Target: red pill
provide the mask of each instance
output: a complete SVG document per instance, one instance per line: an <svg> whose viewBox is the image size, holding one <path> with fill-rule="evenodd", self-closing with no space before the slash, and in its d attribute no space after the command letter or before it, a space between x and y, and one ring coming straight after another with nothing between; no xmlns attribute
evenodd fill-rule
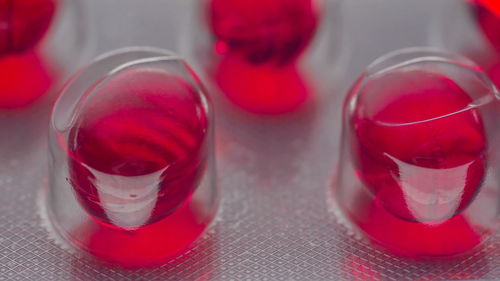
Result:
<svg viewBox="0 0 500 281"><path fill-rule="evenodd" d="M481 187L486 171L486 157L487 143L482 119L478 110L472 107L472 98L452 80L439 74L418 70L407 70L393 72L371 80L363 88L350 121L354 132L352 142L354 150L354 160L358 175L371 191L376 201L391 214L404 220L417 222L443 221L457 215L469 205Z"/></svg>
<svg viewBox="0 0 500 281"><path fill-rule="evenodd" d="M140 68L123 72L112 78L85 99L78 113L78 117L70 132L69 143L71 183L79 201L86 211L97 220L113 226L125 228L135 228L159 221L173 212L188 199L197 186L205 168L207 123L203 101L199 97L195 89L183 79L162 70Z"/></svg>
<svg viewBox="0 0 500 281"><path fill-rule="evenodd" d="M473 12L478 24L482 31L484 35L493 47L498 51L500 51L500 2L475 1L472 6Z"/></svg>
<svg viewBox="0 0 500 281"><path fill-rule="evenodd" d="M490 10L490 11L498 16L500 16L500 2L499 2L496 0L472 0L472 3L474 3L478 5L481 5Z"/></svg>
<svg viewBox="0 0 500 281"><path fill-rule="evenodd" d="M258 64L272 61L279 64L285 64L295 60L304 50L308 46L316 31L319 19L318 5L317 0L208 0L208 16L209 22L215 41L215 50L220 54L231 52L239 54L250 63Z"/></svg>
<svg viewBox="0 0 500 281"><path fill-rule="evenodd" d="M0 0L0 55L5 54L22 52L30 49L36 45L45 35L53 19L57 5L57 0Z"/></svg>

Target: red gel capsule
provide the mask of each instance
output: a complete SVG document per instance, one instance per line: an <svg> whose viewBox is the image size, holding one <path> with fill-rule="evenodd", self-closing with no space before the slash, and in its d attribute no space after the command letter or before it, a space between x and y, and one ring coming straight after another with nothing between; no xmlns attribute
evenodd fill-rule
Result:
<svg viewBox="0 0 500 281"><path fill-rule="evenodd" d="M500 2L474 1L472 5L472 10L474 15L481 30L484 35L493 47L498 51L500 51Z"/></svg>
<svg viewBox="0 0 500 281"><path fill-rule="evenodd" d="M93 92L81 109L77 120L69 135L68 144L70 156L70 171L71 183L80 203L89 214L97 220L116 227L135 228L156 222L169 215L188 199L198 183L205 167L205 138L207 130L207 118L202 107L202 102L193 88L181 78L162 70L144 68L129 70L121 73Z"/></svg>
<svg viewBox="0 0 500 281"><path fill-rule="evenodd" d="M393 72L367 82L351 118L351 125L355 132L353 142L355 163L358 175L372 192L378 202L390 213L405 220L421 222L446 220L458 214L471 203L481 186L485 175L487 142L480 113L474 109L464 110L473 103L471 97L452 80L439 74L418 70Z"/></svg>
<svg viewBox="0 0 500 281"><path fill-rule="evenodd" d="M53 19L57 5L57 0L0 0L0 55L5 54L22 52L30 49L36 45L43 37L46 33Z"/></svg>
<svg viewBox="0 0 500 281"><path fill-rule="evenodd" d="M471 3L478 5L480 5L486 8L496 15L499 16L500 16L500 2L499 2L496 0L471 0Z"/></svg>
<svg viewBox="0 0 500 281"><path fill-rule="evenodd" d="M500 193L500 182L495 173L498 168L494 146L499 140L495 124L499 124L497 111L500 101L497 91L485 73L471 61L463 57L433 49L420 48L398 50L380 58L369 66L352 89L345 102L343 140L337 180L334 186L336 206L342 219L349 218L355 230L360 230L370 241L383 246L393 253L414 258L428 258L461 254L470 251L494 235L499 207L497 198Z"/></svg>
<svg viewBox="0 0 500 281"><path fill-rule="evenodd" d="M215 41L215 50L220 54L231 52L237 52L250 63L258 64L272 61L279 64L285 64L295 60L303 51L311 41L317 28L319 16L316 0L208 0L208 19Z"/></svg>
<svg viewBox="0 0 500 281"><path fill-rule="evenodd" d="M382 205L378 199L372 199L359 193L354 205L351 209L352 213L349 214L355 223L362 231L370 236L375 242L384 246L394 253L401 254L415 258L453 255L467 252L476 247L488 237L492 233L487 230L483 230L471 224L470 218L463 213L457 215L449 219L434 223L422 223L400 219L390 212Z"/></svg>

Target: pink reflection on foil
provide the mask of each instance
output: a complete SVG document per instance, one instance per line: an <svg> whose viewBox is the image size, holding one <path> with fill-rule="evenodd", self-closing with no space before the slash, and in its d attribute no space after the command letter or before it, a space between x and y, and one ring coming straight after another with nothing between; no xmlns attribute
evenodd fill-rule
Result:
<svg viewBox="0 0 500 281"><path fill-rule="evenodd" d="M358 256L353 254L350 254L345 258L343 266L345 271L349 274L348 279L353 281L376 280L383 280L382 276L369 264L365 260Z"/></svg>
<svg viewBox="0 0 500 281"><path fill-rule="evenodd" d="M303 106L313 98L313 89L306 76L303 74L298 66L294 64L283 66L277 66L273 64L251 64L233 55L226 55L221 58L214 71L214 78L217 84L224 94L227 99L237 106L246 111L258 114L281 114L295 111Z"/></svg>
<svg viewBox="0 0 500 281"><path fill-rule="evenodd" d="M202 211L197 209L197 204L189 200L169 216L157 222L132 231L125 230L107 226L90 219L85 220L85 223L76 228L74 232L84 239L73 242L101 260L105 262L109 262L127 268L136 268L156 266L164 263L182 253L192 244L207 227L203 218Z"/></svg>
<svg viewBox="0 0 500 281"><path fill-rule="evenodd" d="M67 146L69 150L71 183L80 203L89 214L98 221L117 227L140 229L144 225L158 221L175 211L192 193L196 189L205 170L206 153L205 142L208 125L202 102L194 88L182 78L164 71L144 68L121 72L89 96L76 119L75 125L71 128Z"/></svg>
<svg viewBox="0 0 500 281"><path fill-rule="evenodd" d="M436 252L439 255L451 255L466 252L476 247L482 240L482 234L477 232L469 220L462 214L436 224L418 223L407 221L395 216L391 213L375 198L368 197L364 194L359 194L355 204L350 207L349 216L359 227L371 237L373 241L384 246L396 254L403 254L408 256L417 258L423 255L431 255ZM400 251L405 248L404 252Z"/></svg>
<svg viewBox="0 0 500 281"><path fill-rule="evenodd" d="M48 57L39 52L32 51L21 54L0 56L0 108L9 109L15 109L27 106L35 102L48 92L57 80L57 73L54 66Z"/></svg>
<svg viewBox="0 0 500 281"><path fill-rule="evenodd" d="M409 70L387 74L383 77L372 80L365 85L357 106L354 110L351 120L355 135L353 139L354 157L358 175L372 192L378 203L395 216L412 222L426 224L431 221L439 222L457 215L471 203L482 184L486 168L486 154L487 144L482 119L477 109L464 110L473 102L470 96L449 78L428 72L417 70Z"/></svg>

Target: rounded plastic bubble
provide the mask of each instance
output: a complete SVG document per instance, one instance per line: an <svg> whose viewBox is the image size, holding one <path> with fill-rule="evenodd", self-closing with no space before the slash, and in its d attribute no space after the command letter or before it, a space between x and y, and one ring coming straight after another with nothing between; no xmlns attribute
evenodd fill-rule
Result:
<svg viewBox="0 0 500 281"><path fill-rule="evenodd" d="M185 250L206 228L212 220L218 201L218 194L214 181L215 171L213 155L213 123L211 107L200 81L187 65L175 55L166 51L147 48L130 48L116 51L99 58L79 72L65 87L55 105L51 119L50 136L51 165L48 204L49 217L58 232L67 242L100 258L127 266L140 267L159 263Z"/></svg>
<svg viewBox="0 0 500 281"><path fill-rule="evenodd" d="M333 87L332 83L337 77L336 68L340 63L339 58L343 41L340 35L340 6L337 1L325 0L279 0L275 1L259 0L205 0L196 2L195 24L186 32L187 35L181 48L202 70L213 91L220 93L221 100L245 112L262 115L271 115L284 114L298 111L316 102L326 88Z"/></svg>
<svg viewBox="0 0 500 281"><path fill-rule="evenodd" d="M500 187L498 152L499 136L497 126L499 120L500 96L494 86L480 69L467 59L440 51L416 48L403 50L384 56L369 66L352 88L344 106L343 140L337 180L334 187L336 202L347 218L370 239L397 253L417 257L454 255L472 250L492 235L498 222Z"/></svg>

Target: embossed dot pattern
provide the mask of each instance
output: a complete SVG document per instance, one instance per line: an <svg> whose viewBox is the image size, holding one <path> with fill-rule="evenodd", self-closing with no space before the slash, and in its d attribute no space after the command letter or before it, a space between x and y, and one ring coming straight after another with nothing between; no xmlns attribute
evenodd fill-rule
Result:
<svg viewBox="0 0 500 281"><path fill-rule="evenodd" d="M46 183L46 109L42 106L31 109L19 116L0 113L0 127L9 132L0 141L0 189L2 193L0 200L0 280L91 280L276 280L421 280L494 279L500 277L500 238L498 234L472 255L447 261L430 262L401 259L355 238L328 210L327 191L335 169L340 127L341 93L330 97L316 109L294 116L266 119L247 118L221 114L218 119L217 129L218 183L223 192L221 208L215 223L207 234L195 244L191 250L161 267L151 269L127 270L104 265L87 257L65 251L51 239L42 224L35 204L38 192ZM400 41L371 46L362 59L353 62L351 73L355 75L377 56L399 47L425 42L425 36L409 39L404 37ZM405 1L406 12L418 14L431 6L432 1ZM403 1L374 0L367 10L377 15L390 4ZM352 0L347 15L368 2ZM354 30L353 44L359 46L364 42ZM101 49L115 47L116 38L112 38ZM414 23L403 24L397 28L412 30ZM137 2L134 0L109 0L110 3ZM374 24L367 32L375 32L380 25ZM107 3L103 9L111 7ZM363 18L365 13L355 19Z"/></svg>

